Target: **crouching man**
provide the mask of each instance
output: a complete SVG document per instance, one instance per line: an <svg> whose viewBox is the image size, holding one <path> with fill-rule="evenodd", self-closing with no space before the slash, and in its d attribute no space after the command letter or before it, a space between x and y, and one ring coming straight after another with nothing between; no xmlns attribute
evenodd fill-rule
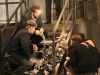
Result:
<svg viewBox="0 0 100 75"><path fill-rule="evenodd" d="M34 63L34 61L35 60L31 59L30 55L34 53L34 51L37 51L38 49L38 48L35 44L31 44L31 39L30 41L31 34L33 34L35 30L36 26L37 27L36 23L32 20L28 20L27 23L26 27L23 29L19 30L16 34L12 39L10 42L9 46L8 46L5 56L7 59L9 63L14 65L19 66L19 67L12 72L11 75L21 75L26 71L32 67Z"/></svg>

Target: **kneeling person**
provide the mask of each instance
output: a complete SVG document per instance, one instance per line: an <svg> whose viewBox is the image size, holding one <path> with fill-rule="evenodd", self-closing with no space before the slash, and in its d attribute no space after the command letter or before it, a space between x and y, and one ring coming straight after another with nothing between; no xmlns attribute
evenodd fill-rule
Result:
<svg viewBox="0 0 100 75"><path fill-rule="evenodd" d="M19 66L18 68L13 71L11 75L21 75L26 71L32 67L34 63L34 61L35 60L31 59L30 55L34 53L34 51L37 51L38 49L39 48L35 45L31 44L31 42L30 38L31 34L33 34L37 25L36 24L33 20L28 20L27 23L26 27L23 29L19 30L16 34L12 39L13 40L11 40L6 52L5 57L7 58L8 62L14 65Z"/></svg>

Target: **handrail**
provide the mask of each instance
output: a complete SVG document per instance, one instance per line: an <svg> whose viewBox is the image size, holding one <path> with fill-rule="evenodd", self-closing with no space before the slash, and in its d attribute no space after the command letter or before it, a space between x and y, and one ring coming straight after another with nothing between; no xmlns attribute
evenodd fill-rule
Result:
<svg viewBox="0 0 100 75"><path fill-rule="evenodd" d="M55 60L56 55L56 51L58 47L59 44L58 43L55 47L55 33L59 25L59 23L63 15L65 10L66 10L69 0L67 0L65 3L65 4L58 19L54 29L52 33L53 39L52 38L53 42L53 75L57 75L57 69L56 71L57 67L58 64L59 67L60 63L59 62L56 66L56 61L55 63L56 59ZM67 24L68 24L70 18L72 15L72 25L70 29L70 32L68 33L67 40L65 39L67 44L68 44L70 36L71 36L73 30L74 24L74 16L73 18L74 10L73 12L74 8L74 3L73 5L74 0L72 0L71 7L72 5L72 7L69 14L68 15L66 22L62 24L66 24L62 26L64 27L63 28L60 36L60 39L62 35L63 36L65 32L66 28L65 30Z"/></svg>
<svg viewBox="0 0 100 75"><path fill-rule="evenodd" d="M67 0L65 3L64 7L63 8L59 17L55 26L52 34L53 38L52 41L53 39L53 75L56 75L57 74L56 65L56 58L54 57L56 57L55 44L55 33L57 29L61 19L64 13L64 11L65 11L68 4L69 0Z"/></svg>
<svg viewBox="0 0 100 75"><path fill-rule="evenodd" d="M0 5L7 4L5 3L10 4L19 4L21 2L3 2L1 3L0 1Z"/></svg>
<svg viewBox="0 0 100 75"><path fill-rule="evenodd" d="M0 75L4 75L5 70L4 70L4 59L3 59L3 56L9 42L13 35L14 35L14 33L17 28L17 26L18 25L17 22L18 20L17 20L17 12L18 12L18 10L24 1L24 0L21 0L18 6L17 7L14 12L12 14L2 29L1 29L1 32L0 32L0 39L1 41L0 41L1 48L0 48L0 56L1 57L0 60L2 61L0 63L1 65L0 65ZM7 31L6 31L7 26L9 26L9 24L15 15L15 26L8 28ZM7 32L11 28L11 31ZM5 34L9 33L8 35L5 35ZM10 34L10 32L12 33ZM8 35L10 35L9 37ZM7 38L6 36L8 36ZM7 0L6 0L7 1ZM12 31L12 32L11 31Z"/></svg>
<svg viewBox="0 0 100 75"><path fill-rule="evenodd" d="M66 21L65 26L64 24L63 29L61 33L60 38L63 37L63 36L65 32L66 25L67 25L70 18L72 14L73 10L73 8L71 8L71 10ZM71 26L70 31L68 34L70 35L67 36L66 43L67 45L68 43L73 29L73 26ZM59 64L56 66L56 70L55 72L57 75L57 69L58 71L57 67L61 64ZM59 45L60 44L57 44L55 50L57 50L57 49Z"/></svg>
<svg viewBox="0 0 100 75"><path fill-rule="evenodd" d="M64 13L64 11L65 11L68 4L69 0L67 0L62 10L60 15L54 28L53 33L55 33L57 29L61 19Z"/></svg>
<svg viewBox="0 0 100 75"><path fill-rule="evenodd" d="M61 33L60 38L63 37L63 36L65 32L66 25L68 25L68 22L72 14L73 10L73 8L71 8L70 12L67 19L65 24L62 29L63 29ZM55 50L57 50L58 46L56 46Z"/></svg>
<svg viewBox="0 0 100 75"><path fill-rule="evenodd" d="M70 12L66 21L62 31L60 37L64 36L63 35L64 29L65 31L66 25L67 25L70 18L73 12L73 8L71 8Z"/></svg>
<svg viewBox="0 0 100 75"><path fill-rule="evenodd" d="M24 1L25 0L22 0L19 4L15 10L12 14L11 16L5 25L2 29L1 32L5 29L10 22L11 20L17 12L20 7Z"/></svg>

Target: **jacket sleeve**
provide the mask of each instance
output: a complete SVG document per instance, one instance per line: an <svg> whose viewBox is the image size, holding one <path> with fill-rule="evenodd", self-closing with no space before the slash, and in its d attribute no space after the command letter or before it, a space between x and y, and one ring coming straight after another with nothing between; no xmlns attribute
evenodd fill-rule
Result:
<svg viewBox="0 0 100 75"><path fill-rule="evenodd" d="M68 60L68 65L72 65L74 68L76 65L76 61L75 48L73 47L69 47L68 52L69 50L68 55L70 58L69 62Z"/></svg>
<svg viewBox="0 0 100 75"><path fill-rule="evenodd" d="M36 28L38 29L42 28L43 24L42 20L41 19L41 15L40 15L37 20L36 22L38 27Z"/></svg>
<svg viewBox="0 0 100 75"><path fill-rule="evenodd" d="M29 50L30 42L29 44L30 40L29 35L28 34L24 34L20 36L21 48L23 55L24 53L24 58L25 56L27 60L28 59L29 61L30 57L30 48Z"/></svg>

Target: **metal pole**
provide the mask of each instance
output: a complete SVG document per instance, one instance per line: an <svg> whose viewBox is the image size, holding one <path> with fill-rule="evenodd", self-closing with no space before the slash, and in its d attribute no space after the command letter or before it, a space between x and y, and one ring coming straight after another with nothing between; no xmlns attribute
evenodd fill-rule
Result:
<svg viewBox="0 0 100 75"><path fill-rule="evenodd" d="M8 0L5 0L6 6L6 23L8 21L9 17L9 13L8 4Z"/></svg>
<svg viewBox="0 0 100 75"><path fill-rule="evenodd" d="M53 50L53 75L56 75L56 61L55 57L56 57L55 44L55 31L53 34L53 46L52 44Z"/></svg>
<svg viewBox="0 0 100 75"><path fill-rule="evenodd" d="M84 18L86 18L86 1L84 1Z"/></svg>
<svg viewBox="0 0 100 75"><path fill-rule="evenodd" d="M29 0L27 0L27 8L29 12Z"/></svg>
<svg viewBox="0 0 100 75"><path fill-rule="evenodd" d="M51 19L53 22L54 18L54 9L55 11L54 4L54 0L52 0L51 6L52 14L52 19Z"/></svg>
<svg viewBox="0 0 100 75"><path fill-rule="evenodd" d="M53 30L53 32L57 32L56 31L59 25L61 19L67 6L69 1L70 0L67 0L65 3L64 7L63 8L59 17Z"/></svg>
<svg viewBox="0 0 100 75"><path fill-rule="evenodd" d="M15 10L12 14L11 16L5 25L2 29L2 31L5 29L12 19L15 14L18 10L22 4L24 0L22 0L19 4Z"/></svg>
<svg viewBox="0 0 100 75"><path fill-rule="evenodd" d="M66 8L63 14L63 26L65 22L65 16L66 18L65 12L66 14ZM64 0L63 2L63 6L65 4Z"/></svg>
<svg viewBox="0 0 100 75"><path fill-rule="evenodd" d="M74 13L75 14L74 10L75 12L74 3L76 1L72 0L71 4L71 8L73 8L72 19L72 25L74 25L74 22L75 18L74 15L75 17Z"/></svg>
<svg viewBox="0 0 100 75"><path fill-rule="evenodd" d="M76 12L77 6L77 2L75 0L75 21L76 19L76 14L77 16Z"/></svg>
<svg viewBox="0 0 100 75"><path fill-rule="evenodd" d="M18 16L17 18L18 12L17 14L18 10L15 15L15 27L17 27L17 23L18 25L17 21L18 23Z"/></svg>
<svg viewBox="0 0 100 75"><path fill-rule="evenodd" d="M0 32L0 75L2 75L3 66L2 68L3 65L2 58L2 40L1 33L1 29Z"/></svg>

